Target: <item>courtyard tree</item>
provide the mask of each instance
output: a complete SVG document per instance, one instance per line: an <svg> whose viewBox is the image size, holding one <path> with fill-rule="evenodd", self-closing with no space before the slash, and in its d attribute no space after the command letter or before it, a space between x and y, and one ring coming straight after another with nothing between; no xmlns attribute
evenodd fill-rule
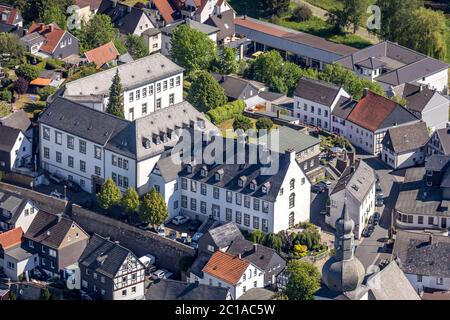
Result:
<svg viewBox="0 0 450 320"><path fill-rule="evenodd" d="M291 260L288 264L287 269L287 273L288 281L286 285L285 292L286 296L291 300L314 300L315 293L320 287L321 280L321 276L319 271L316 266L308 262L303 261L299 260Z"/></svg>
<svg viewBox="0 0 450 320"><path fill-rule="evenodd" d="M226 104L228 100L223 89L216 80L209 72L205 71L197 71L193 77L193 81L189 89L187 99L197 110L204 112L220 107Z"/></svg>
<svg viewBox="0 0 450 320"><path fill-rule="evenodd" d="M109 178L102 184L100 192L97 195L97 199L99 203L100 207L107 210L111 208L115 205L119 204L121 198L121 194L120 190L113 180Z"/></svg>
<svg viewBox="0 0 450 320"><path fill-rule="evenodd" d="M121 199L120 204L123 209L128 216L132 215L133 213L138 211L140 203L139 199L139 195L135 189L130 187L126 191L123 195Z"/></svg>
<svg viewBox="0 0 450 320"><path fill-rule="evenodd" d="M117 69L114 77L113 78L112 83L110 89L109 99L107 107L106 112L114 115L121 118L124 118L124 104L123 91L120 77Z"/></svg>
<svg viewBox="0 0 450 320"><path fill-rule="evenodd" d="M157 189L153 187L150 192L145 195L142 201L140 208L140 217L141 221L150 225L154 227L162 224L168 217L168 209L166 204L163 198L156 190Z"/></svg>

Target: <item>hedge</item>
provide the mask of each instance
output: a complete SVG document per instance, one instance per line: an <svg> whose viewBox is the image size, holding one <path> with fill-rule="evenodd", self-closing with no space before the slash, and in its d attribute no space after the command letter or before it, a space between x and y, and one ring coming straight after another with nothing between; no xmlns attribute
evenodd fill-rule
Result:
<svg viewBox="0 0 450 320"><path fill-rule="evenodd" d="M211 120L214 124L218 124L242 114L246 106L245 102L242 100L237 100L232 102L221 107L216 108L209 111L206 114Z"/></svg>

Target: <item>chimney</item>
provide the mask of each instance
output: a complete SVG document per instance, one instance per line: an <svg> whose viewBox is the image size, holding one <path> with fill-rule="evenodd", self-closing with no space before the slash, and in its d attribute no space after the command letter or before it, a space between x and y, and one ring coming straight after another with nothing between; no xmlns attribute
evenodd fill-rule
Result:
<svg viewBox="0 0 450 320"><path fill-rule="evenodd" d="M127 7L127 11L129 14L132 10L132 7L130 6Z"/></svg>
<svg viewBox="0 0 450 320"><path fill-rule="evenodd" d="M240 259L242 259L242 254L240 253L236 256Z"/></svg>
<svg viewBox="0 0 450 320"><path fill-rule="evenodd" d="M363 91L363 97L366 97L368 95L369 89L368 88L364 88Z"/></svg>
<svg viewBox="0 0 450 320"><path fill-rule="evenodd" d="M281 114L281 110L277 110L277 118L280 118Z"/></svg>
<svg viewBox="0 0 450 320"><path fill-rule="evenodd" d="M258 246L255 242L253 245L253 252L256 253L257 251L257 246Z"/></svg>
<svg viewBox="0 0 450 320"><path fill-rule="evenodd" d="M290 159L291 164L292 163L295 163L296 159L294 158L296 158L296 154L294 150L292 149L287 149L285 152L286 155L289 155Z"/></svg>

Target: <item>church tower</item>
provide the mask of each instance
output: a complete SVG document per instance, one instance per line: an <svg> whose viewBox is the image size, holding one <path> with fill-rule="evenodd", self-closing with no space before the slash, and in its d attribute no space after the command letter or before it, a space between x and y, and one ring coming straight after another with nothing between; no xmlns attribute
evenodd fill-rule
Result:
<svg viewBox="0 0 450 320"><path fill-rule="evenodd" d="M363 281L365 274L365 270L361 262L354 255L354 236L353 232L354 226L354 222L350 217L346 205L345 200L341 216L336 223L336 228L334 250L334 254L324 265L322 271L322 279L325 285L331 290L337 292L346 292L355 290Z"/></svg>

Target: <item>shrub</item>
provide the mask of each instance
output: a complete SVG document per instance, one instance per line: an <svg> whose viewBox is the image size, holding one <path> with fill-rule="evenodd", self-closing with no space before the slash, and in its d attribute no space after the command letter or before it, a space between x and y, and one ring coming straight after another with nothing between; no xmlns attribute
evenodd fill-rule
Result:
<svg viewBox="0 0 450 320"><path fill-rule="evenodd" d="M255 125L256 125L257 130L271 130L273 126L273 122L271 119L267 118L261 118L257 120Z"/></svg>
<svg viewBox="0 0 450 320"><path fill-rule="evenodd" d="M242 115L237 115L239 116L235 117L235 120L233 124L233 128L236 132L239 129L245 131L249 130L253 128L253 124L250 118L246 117Z"/></svg>
<svg viewBox="0 0 450 320"><path fill-rule="evenodd" d="M57 69L63 66L63 63L55 59L49 59L45 61L46 63L45 68L51 70Z"/></svg>
<svg viewBox="0 0 450 320"><path fill-rule="evenodd" d="M19 94L25 94L28 90L29 85L28 81L24 78L23 77L19 77L14 83L14 90Z"/></svg>
<svg viewBox="0 0 450 320"><path fill-rule="evenodd" d="M301 244L298 244L294 246L294 254L299 257L303 257L306 256L307 251L307 247L306 246Z"/></svg>
<svg viewBox="0 0 450 320"><path fill-rule="evenodd" d="M25 64L21 64L16 70L16 74L18 77L22 77L26 79L28 81L30 81L38 77L39 75L39 68L35 66Z"/></svg>
<svg viewBox="0 0 450 320"><path fill-rule="evenodd" d="M49 96L54 94L57 90L57 88L49 86L41 88L37 90L37 92L40 97L41 102L42 101L46 101Z"/></svg>
<svg viewBox="0 0 450 320"><path fill-rule="evenodd" d="M312 11L307 5L301 4L293 10L292 16L292 20L299 22L305 21L310 19L312 16Z"/></svg>
<svg viewBox="0 0 450 320"><path fill-rule="evenodd" d="M5 101L9 103L11 103L12 99L12 93L8 90L4 90L0 92L0 100Z"/></svg>
<svg viewBox="0 0 450 320"><path fill-rule="evenodd" d="M36 120L37 120L39 116L42 111L42 109L35 109L33 112L33 119Z"/></svg>
<svg viewBox="0 0 450 320"><path fill-rule="evenodd" d="M220 107L218 107L214 109L208 111L206 114L211 120L214 124L218 124L242 114L246 106L245 102L241 100L237 100Z"/></svg>

